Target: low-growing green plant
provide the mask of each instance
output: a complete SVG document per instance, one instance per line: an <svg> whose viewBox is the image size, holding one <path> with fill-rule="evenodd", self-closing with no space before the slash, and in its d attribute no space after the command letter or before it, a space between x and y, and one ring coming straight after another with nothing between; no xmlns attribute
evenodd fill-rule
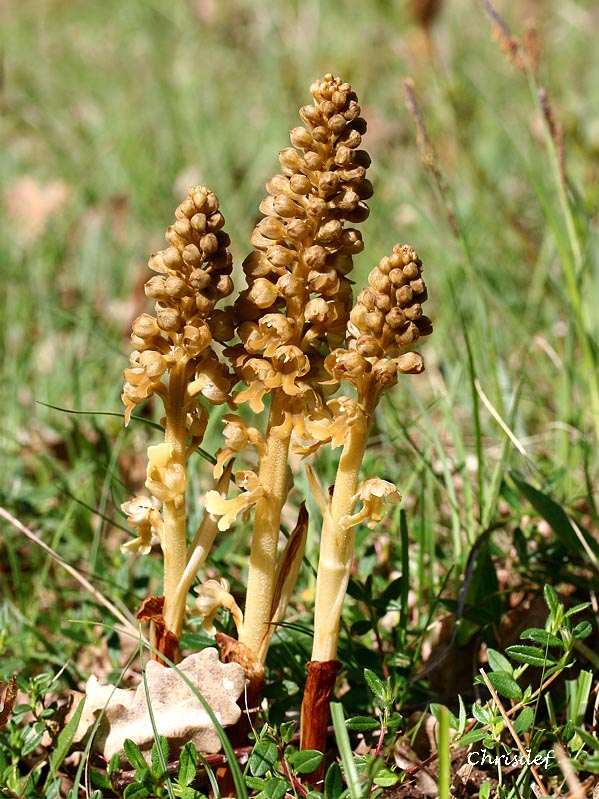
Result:
<svg viewBox="0 0 599 799"><path fill-rule="evenodd" d="M246 786L256 793L251 795L265 799L283 799L289 792L315 798L321 794L303 787L302 782L304 775L313 773L323 761L322 753L312 750L298 750L297 741L293 744L297 723L292 721L283 723L277 728L272 728L267 725L263 726L255 735L256 740L246 766L245 777Z"/></svg>
<svg viewBox="0 0 599 799"><path fill-rule="evenodd" d="M206 794L192 786L197 777L199 758L197 750L191 742L186 743L180 753L177 773L174 779L170 778L167 768L169 753L168 740L163 736L158 736L151 750L151 760L148 764L136 743L126 738L124 745L125 755L135 770L134 778L123 790L123 799L151 797L169 797L169 799L206 799ZM108 767L108 773L116 771L119 765L119 758L116 754Z"/></svg>
<svg viewBox="0 0 599 799"><path fill-rule="evenodd" d="M566 743L569 754L576 759L576 766L594 772L594 736L581 729L589 700L590 673L582 669L577 678L566 682L567 705L561 702L563 720L558 723L551 694L551 686L566 671L576 666L576 644L590 635L592 628L588 621L572 622L573 618L590 607L590 603L582 603L567 610L553 588L547 585L543 592L549 613L544 628L528 628L521 633L521 640L533 643L517 644L507 647L505 655L492 648L487 648L488 671L482 671L475 682L487 687L492 695L488 701L471 705L472 719L468 721L464 702L459 698L460 711L458 717L441 705L432 704L431 711L438 721L443 713L448 713L452 746L472 747L481 743L483 750L469 753L468 764L475 766L496 765L499 787L504 784L505 767L518 767L517 780L524 780L529 771L544 792L545 784L537 769L542 763L547 774L555 774L556 766L552 743ZM523 678L531 668L540 669L540 685L535 688ZM539 719L539 711L545 704L549 709L548 723ZM584 745L593 746L591 752L584 752ZM509 706L505 708L502 699L507 700ZM563 687L558 691L563 697Z"/></svg>
<svg viewBox="0 0 599 799"><path fill-rule="evenodd" d="M61 727L58 717L57 700L48 701L48 694L54 690L57 678L45 672L26 680L19 677L12 679L7 688L3 709L0 715L0 786L10 797L38 797L42 791L44 796L51 799L60 795L62 780L56 775L70 750L83 709L85 699L81 700L68 724ZM44 757L39 758L39 748L45 735L52 744L46 744ZM16 705L17 688L27 696L27 701Z"/></svg>

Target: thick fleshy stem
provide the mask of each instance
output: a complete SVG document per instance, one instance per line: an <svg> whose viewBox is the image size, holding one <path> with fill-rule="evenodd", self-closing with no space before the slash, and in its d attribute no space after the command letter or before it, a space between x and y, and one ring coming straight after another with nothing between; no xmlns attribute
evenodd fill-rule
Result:
<svg viewBox="0 0 599 799"><path fill-rule="evenodd" d="M282 391L276 390L272 392L269 426L266 438L266 451L260 459L259 474L260 484L266 493L257 502L251 548L246 600L246 613L240 642L256 653L260 653L262 641L268 632L268 627L271 621L272 603L275 590L277 559L281 512L287 495L287 467L289 451L290 435L280 438L273 434L272 429L282 424L284 416L282 407L285 397Z"/></svg>
<svg viewBox="0 0 599 799"><path fill-rule="evenodd" d="M329 510L325 513L321 538L316 590L314 633L312 660L323 662L336 659L340 619L354 554L355 528L343 529L340 519L351 514L355 505L355 497L360 468L365 453L370 425L366 417L356 420L351 426L339 463Z"/></svg>
<svg viewBox="0 0 599 799"><path fill-rule="evenodd" d="M341 614L354 554L355 528L343 529L341 519L352 514L355 503L355 494L361 465L366 449L370 424L366 417L360 417L351 425L339 464L330 505L324 509L316 591L312 659L307 665L307 678L301 710L301 748L325 752L330 703L336 678L341 664L336 659ZM313 784L323 778L323 766L306 778Z"/></svg>
<svg viewBox="0 0 599 799"><path fill-rule="evenodd" d="M182 608L174 601L177 588L181 581L187 560L186 525L187 520L185 492L163 503L163 514L164 528L162 544L164 560L164 591L165 601L163 614L166 629L179 639L181 634L183 617ZM172 462L185 469L186 459L186 435L184 406L186 389L185 376L185 369L172 369L169 385L169 410L165 432L165 442L173 447Z"/></svg>

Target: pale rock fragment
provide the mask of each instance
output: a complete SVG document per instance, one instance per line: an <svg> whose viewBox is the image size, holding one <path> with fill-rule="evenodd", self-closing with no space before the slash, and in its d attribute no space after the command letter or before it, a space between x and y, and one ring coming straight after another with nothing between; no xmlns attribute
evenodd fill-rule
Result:
<svg viewBox="0 0 599 799"><path fill-rule="evenodd" d="M176 669L166 667L155 661L149 661L146 666L147 689L158 734L166 737L169 743L169 759L176 759L185 742L192 741L200 753L217 753L221 747L217 733L201 703L180 674L184 675L210 706L222 727L234 725L240 718L241 710L236 701L245 688L245 674L242 667L235 663L221 664L216 648L208 648L183 659ZM99 715L104 712L91 747L109 760L117 752L123 765L126 761L123 746L124 740L128 738L136 743L149 761L154 735L143 681L136 689L120 689L110 685L103 685L92 675L86 686L86 703L74 742L75 746L87 739Z"/></svg>

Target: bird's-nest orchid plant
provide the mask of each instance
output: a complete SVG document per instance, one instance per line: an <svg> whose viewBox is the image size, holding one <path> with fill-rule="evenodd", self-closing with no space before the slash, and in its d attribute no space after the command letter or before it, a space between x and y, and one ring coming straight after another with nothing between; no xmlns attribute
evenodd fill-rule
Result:
<svg viewBox="0 0 599 799"><path fill-rule="evenodd" d="M371 161L361 144L366 125L351 86L329 74L311 86L313 103L300 109L302 125L291 130L291 147L280 152L280 172L266 183L267 195L259 207L263 215L251 237L252 250L243 263L246 284L230 305L216 306L234 293L229 242L216 196L207 188L195 186L175 212L175 221L165 233L170 246L152 256L148 265L155 273L145 285L146 296L155 302L154 314L144 313L133 322L131 366L125 371L124 403L127 424L133 409L153 395L163 404L164 441L148 448L147 493L122 505L136 536L122 548L146 554L157 539L164 559L164 596L148 598L138 616L152 623L154 649L176 663L189 592L205 564L216 536L231 529L240 513L253 508L253 528L243 615L225 580L207 579L196 588L195 609L211 632L219 608L229 610L239 633L236 640L217 633L222 658L243 664L252 696L258 695L272 633L283 618L302 563L308 524L304 504L300 505L296 527L285 542L281 533L281 513L294 483L289 464L292 451L308 457L324 446L342 448L334 488L325 491L311 467L307 466L310 487L322 514L314 619L314 642L303 706L312 710L302 716L302 746L323 749L329 702L340 663L336 660L341 611L353 560L355 529L364 523L373 528L383 519L386 504L401 501L395 485L375 477L360 482L360 471L377 402L402 374L421 373L424 362L410 348L433 328L421 308L426 296L421 261L411 247L398 245L376 266L354 304L350 277L354 257L364 246L356 226L370 215L366 202L374 190L365 173ZM206 493L204 518L196 532L188 530L187 462L204 437L210 406L227 405L230 412L224 415L224 445L216 455L214 487Z"/></svg>

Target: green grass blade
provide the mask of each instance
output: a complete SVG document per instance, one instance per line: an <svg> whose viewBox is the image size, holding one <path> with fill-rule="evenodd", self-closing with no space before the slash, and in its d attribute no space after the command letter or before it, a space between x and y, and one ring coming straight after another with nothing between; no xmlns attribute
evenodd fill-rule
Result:
<svg viewBox="0 0 599 799"><path fill-rule="evenodd" d="M350 799L363 799L366 795L362 787L354 759L349 737L346 727L343 707L341 703L333 702L330 707L337 745L347 781Z"/></svg>
<svg viewBox="0 0 599 799"><path fill-rule="evenodd" d="M438 744L438 762L439 766L438 775L438 792L439 799L450 799L450 731L449 712L447 707L442 706L439 713Z"/></svg>

